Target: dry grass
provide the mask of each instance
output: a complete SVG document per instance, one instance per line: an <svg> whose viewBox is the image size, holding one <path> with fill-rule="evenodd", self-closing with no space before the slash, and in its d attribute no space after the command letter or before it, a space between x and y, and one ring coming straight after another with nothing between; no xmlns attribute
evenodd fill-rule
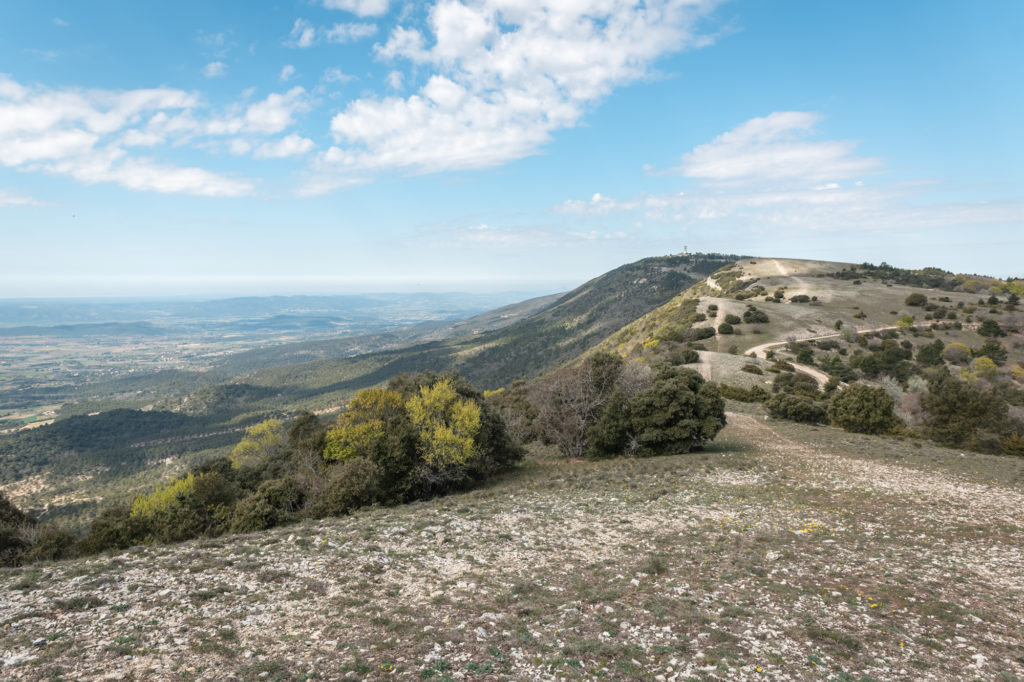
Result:
<svg viewBox="0 0 1024 682"><path fill-rule="evenodd" d="M1024 677L1024 527L1024 462L786 423L734 412L724 433L706 452L648 460L560 461L536 453L522 470L483 490L394 509L382 509L260 534L133 550L123 555L9 571L0 577L3 675L15 680L115 676L120 679L512 679L791 680L1018 679Z"/></svg>

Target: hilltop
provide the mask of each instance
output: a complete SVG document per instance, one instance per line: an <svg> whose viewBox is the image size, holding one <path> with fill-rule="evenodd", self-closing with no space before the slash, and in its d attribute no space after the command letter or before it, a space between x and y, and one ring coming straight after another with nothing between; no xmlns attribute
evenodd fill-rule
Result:
<svg viewBox="0 0 1024 682"><path fill-rule="evenodd" d="M597 349L650 359L666 355L673 345L697 339L702 346L700 370L706 379L745 386L765 382L740 369L751 364L766 369L772 364L763 360L771 349L792 360L797 353L785 353L787 346L797 346L803 341L828 339L853 352L857 335L900 329L900 319L913 318L908 324L923 332L906 338L916 349L939 338L946 344L959 343L972 348L981 346L986 339L978 331L980 319L989 315L1017 334L1007 348L1007 368L1024 360L1020 331L1024 329L1024 312L987 303L990 293L979 296L979 280L932 270L916 272L837 262L774 258L750 258L732 262L605 340ZM731 316L738 320L727 334L719 333L719 325ZM828 375L804 365L824 385ZM913 305L906 302L914 294L925 298ZM704 338L688 330L706 330L710 336Z"/></svg>

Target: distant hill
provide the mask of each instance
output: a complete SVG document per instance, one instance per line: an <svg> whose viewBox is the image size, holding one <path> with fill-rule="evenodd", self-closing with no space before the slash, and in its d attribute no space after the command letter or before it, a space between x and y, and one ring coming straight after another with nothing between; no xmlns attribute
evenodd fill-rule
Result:
<svg viewBox="0 0 1024 682"><path fill-rule="evenodd" d="M280 392L276 403L264 400L249 407L265 410L284 405L322 410L338 404L359 389L378 384L402 372L457 370L480 388L496 388L516 380L533 378L593 348L612 332L662 304L718 268L737 259L731 255L682 255L647 258L615 269L584 284L518 320L499 329L345 358L326 358L298 364L273 366L239 377L237 381L256 386L276 387ZM322 344L297 346L303 352L317 352L331 346ZM455 327L475 332L473 320ZM474 320L502 318L504 314L499 311ZM164 409L179 409L180 401L163 403ZM291 353L295 349L287 347L276 350Z"/></svg>
<svg viewBox="0 0 1024 682"><path fill-rule="evenodd" d="M144 336L158 336L167 334L169 330L146 322L130 322L128 323L98 323L64 324L49 326L32 325L12 327L0 327L0 337L43 336L63 338L75 338L93 336L119 336L123 337Z"/></svg>

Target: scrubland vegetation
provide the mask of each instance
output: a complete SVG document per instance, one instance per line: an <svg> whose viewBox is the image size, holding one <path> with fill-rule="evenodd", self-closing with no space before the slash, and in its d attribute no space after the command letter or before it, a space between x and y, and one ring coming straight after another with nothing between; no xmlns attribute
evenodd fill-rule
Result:
<svg viewBox="0 0 1024 682"><path fill-rule="evenodd" d="M333 414L231 412L285 396L267 376L197 391L138 420L127 410L69 419L7 441L7 457L31 473L58 432L71 443L103 425L126 423L126 428L96 434L93 466L131 458L117 434L173 450L180 428L224 440L221 450L119 504L105 504L83 531L25 513L0 496L0 562L27 567L76 555L99 571L117 551L149 561L191 550L158 547L195 539L224 553L219 568L256 562L260 576L273 569L236 553L265 536L293 563L270 583L320 590L334 601L322 614L262 593L298 624L313 618L322 632L333 631L325 613L350 619L352 631L318 654L341 666L335 676L432 678L469 677L672 679L791 677L902 679L911 676L1024 675L1021 617L1009 604L1021 596L1019 507L1024 473L1024 324L1019 307L1021 280L1002 281L880 266L742 259L718 269L715 259L668 259L611 272L508 330L443 347L435 345L358 359L344 383L330 379L325 361L272 371L347 396L344 409ZM300 677L305 667L276 659L280 644L248 633L245 676ZM909 531L929 544L951 542L985 568L934 554L914 565ZM386 604L398 596L449 616L444 628ZM141 633L132 644L108 649L121 657L168 649ZM204 664L221 670L244 649L226 640ZM428 579L411 573L436 552L446 551L441 574ZM931 527L937 505L958 509L956 519ZM49 646L39 665L61 668L58 649ZM646 292L643 302L616 297L622 287ZM208 598L247 610L225 589ZM435 371L390 375L389 370L425 365ZM537 370L524 374L520 364L536 351ZM966 626L986 630L985 641L964 636ZM211 652L203 639L189 645L193 654ZM356 565L324 551L341 546ZM638 273L669 272L654 285ZM710 275L680 292L694 273ZM453 357L470 377L450 371Z"/></svg>

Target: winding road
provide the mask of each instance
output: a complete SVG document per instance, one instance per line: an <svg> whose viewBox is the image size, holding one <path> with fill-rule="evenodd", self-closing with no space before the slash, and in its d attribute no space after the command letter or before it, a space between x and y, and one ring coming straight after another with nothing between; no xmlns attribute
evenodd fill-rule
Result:
<svg viewBox="0 0 1024 682"><path fill-rule="evenodd" d="M824 372L811 366L791 362L795 369L813 377L823 386L831 378ZM749 349L745 354L767 359L767 350L774 347L787 345L789 341L782 341L762 344ZM802 338L797 341L808 341L826 339L841 336L842 332L836 332L827 334ZM897 329L897 326L885 326L873 328L859 329L854 330L857 334Z"/></svg>

